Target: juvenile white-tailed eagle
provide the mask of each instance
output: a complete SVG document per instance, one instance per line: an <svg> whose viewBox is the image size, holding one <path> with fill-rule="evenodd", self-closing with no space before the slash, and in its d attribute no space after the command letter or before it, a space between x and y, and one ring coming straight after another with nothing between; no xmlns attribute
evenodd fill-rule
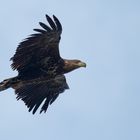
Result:
<svg viewBox="0 0 140 140"><path fill-rule="evenodd" d="M37 110L43 101L43 103L44 103L41 108L40 113L42 113L42 111L46 112L49 105L52 104L59 95L59 94L63 92L67 89L69 89L68 85L65 78L64 74L81 67L86 67L86 63L79 61L81 60L70 60L64 59L60 56L59 49L59 44L61 36L62 31L62 27L61 24L57 18L53 15L53 19L52 19L47 15L46 14L46 18L50 26L47 25L41 22L39 22L39 23L42 28L43 29L34 29L37 33L31 35L22 42L18 46L14 55L11 59L13 62L11 65L13 69L18 71L18 76L11 78L5 80L0 83L0 91L2 91L8 88L12 87L15 91L18 100L20 99L24 101L25 105L28 107L29 111L32 111L33 115Z"/></svg>

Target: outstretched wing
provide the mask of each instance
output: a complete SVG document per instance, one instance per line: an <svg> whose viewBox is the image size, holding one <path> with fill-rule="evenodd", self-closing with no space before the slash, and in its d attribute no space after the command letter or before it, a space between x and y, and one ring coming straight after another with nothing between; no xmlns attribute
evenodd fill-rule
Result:
<svg viewBox="0 0 140 140"><path fill-rule="evenodd" d="M17 99L19 99L23 100L25 104L29 109L30 112L31 110L33 114L35 113L43 101L45 103L42 106L40 113L42 113L42 111L46 112L49 105L53 103L59 95L60 93L64 92L64 90L69 88L66 82L65 76L63 75L59 75L54 78L55 79L46 80L45 78L43 79L38 80L27 83L27 82L20 85L16 87L15 88L15 92L17 95Z"/></svg>
<svg viewBox="0 0 140 140"><path fill-rule="evenodd" d="M11 65L13 69L17 69L19 73L19 75L22 74L26 74L33 71L39 71L39 69L45 69L46 73L48 69L53 67L55 64L55 66L59 64L60 65L62 64L63 66L63 62L60 56L59 51L59 42L61 37L60 36L62 31L62 27L58 19L53 15L53 19L52 19L47 15L46 14L46 18L50 26L43 24L45 23L39 22L40 26L44 29L35 29L33 30L38 32L37 33L32 35L24 40L24 41L20 43L17 49L15 55L10 59L14 62Z"/></svg>

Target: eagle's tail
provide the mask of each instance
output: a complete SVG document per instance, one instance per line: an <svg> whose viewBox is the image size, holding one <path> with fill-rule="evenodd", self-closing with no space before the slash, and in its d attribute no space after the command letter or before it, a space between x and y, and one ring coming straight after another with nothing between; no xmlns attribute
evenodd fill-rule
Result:
<svg viewBox="0 0 140 140"><path fill-rule="evenodd" d="M13 83L14 85L17 80L17 77L13 77L13 78L6 79L1 82L0 83L0 91L6 90L7 89L13 86Z"/></svg>

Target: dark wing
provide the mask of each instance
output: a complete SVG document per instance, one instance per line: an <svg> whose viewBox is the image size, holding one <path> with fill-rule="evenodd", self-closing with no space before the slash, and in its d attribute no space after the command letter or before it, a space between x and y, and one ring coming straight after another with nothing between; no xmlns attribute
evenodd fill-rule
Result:
<svg viewBox="0 0 140 140"><path fill-rule="evenodd" d="M40 113L42 113L42 111L46 112L49 105L50 104L52 104L59 95L60 93L64 92L64 90L69 88L66 82L65 76L63 75L59 75L52 79L48 80L42 79L35 81L26 84L26 83L21 86L19 86L15 88L15 92L17 95L17 99L19 99L23 100L26 105L29 109L30 112L31 110L33 114L35 113L43 101L44 101L44 103L41 109Z"/></svg>
<svg viewBox="0 0 140 140"><path fill-rule="evenodd" d="M36 70L38 73L39 69L45 69L47 72L47 69L52 68L54 64L56 66L59 62L59 65L64 63L63 62L59 53L59 46L60 36L62 31L62 27L58 19L53 15L53 20L47 15L46 14L46 18L50 26L43 24L45 23L39 22L40 26L44 29L33 29L39 33L33 34L22 42L19 45L14 56L10 59L13 61L12 65L11 65L13 69L17 69L19 71L19 75L21 74L25 74L31 71L31 72Z"/></svg>

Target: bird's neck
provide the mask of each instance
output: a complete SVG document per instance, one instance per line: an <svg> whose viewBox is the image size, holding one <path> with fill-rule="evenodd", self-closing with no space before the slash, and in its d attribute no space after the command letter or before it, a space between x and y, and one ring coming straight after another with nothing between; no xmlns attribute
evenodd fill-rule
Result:
<svg viewBox="0 0 140 140"><path fill-rule="evenodd" d="M64 73L67 73L72 71L78 68L77 64L76 66L74 62L73 64L73 60L64 60L64 66L63 67Z"/></svg>

